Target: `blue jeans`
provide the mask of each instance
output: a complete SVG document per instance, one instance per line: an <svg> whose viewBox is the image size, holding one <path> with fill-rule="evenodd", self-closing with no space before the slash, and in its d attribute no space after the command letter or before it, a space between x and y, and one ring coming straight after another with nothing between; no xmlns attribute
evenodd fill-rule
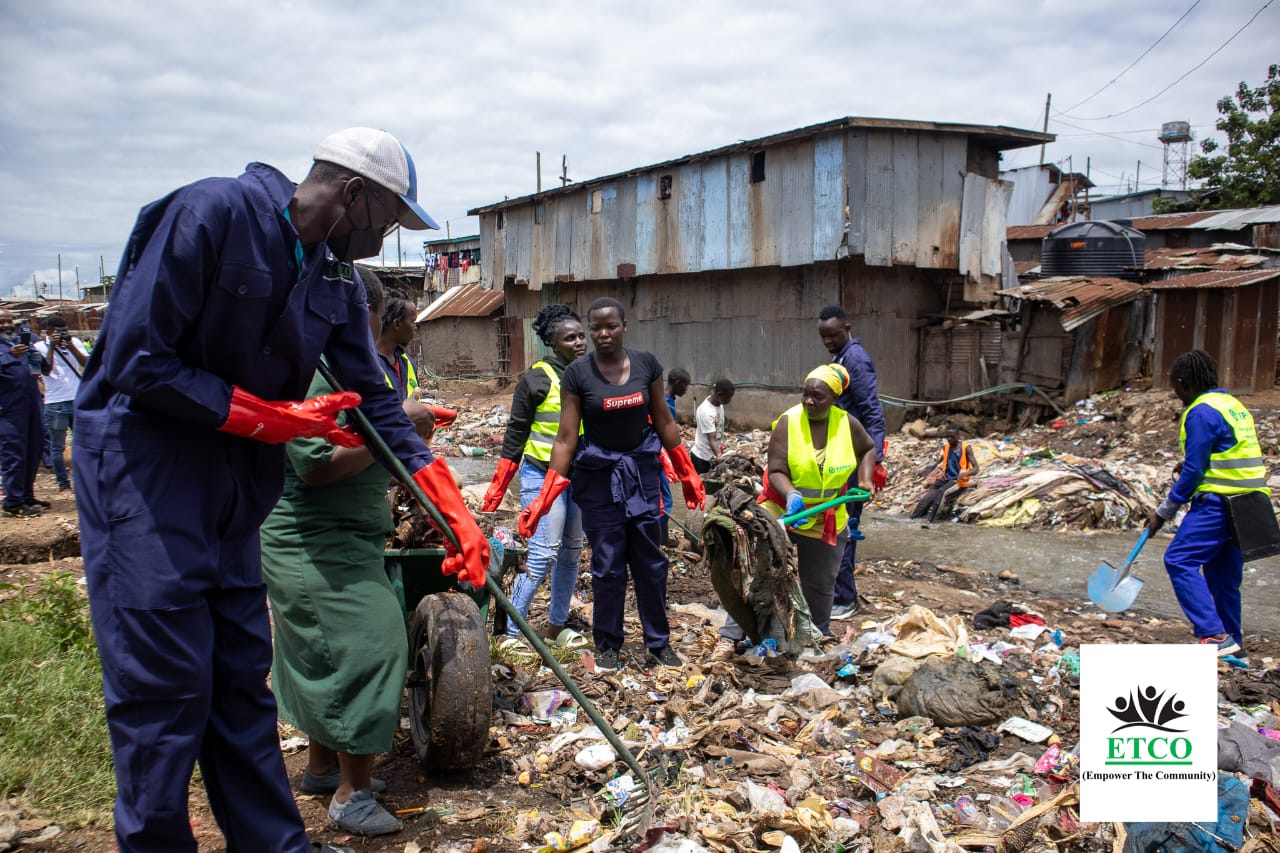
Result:
<svg viewBox="0 0 1280 853"><path fill-rule="evenodd" d="M571 599L576 587L580 554L584 542L581 511L572 499L572 487L568 487L556 500L549 511L540 521L533 537L529 540L525 572L516 576L510 600L522 617L526 617L535 593L550 573L551 577L551 598L548 610L548 621L554 625L564 625L568 618ZM525 460L519 469L521 506L526 508L540 493L546 474ZM512 621L508 627L508 636L519 636L518 628Z"/></svg>
<svg viewBox="0 0 1280 853"><path fill-rule="evenodd" d="M1228 530L1228 512L1225 498L1219 495L1202 493L1195 496L1173 540L1165 550L1164 563L1176 596L1197 637L1225 633L1243 646L1241 589L1243 564L1239 547L1232 542Z"/></svg>
<svg viewBox="0 0 1280 853"><path fill-rule="evenodd" d="M46 446L57 481L60 490L70 488L71 483L63 456L68 432L72 425L72 401L45 403L43 418L46 436Z"/></svg>

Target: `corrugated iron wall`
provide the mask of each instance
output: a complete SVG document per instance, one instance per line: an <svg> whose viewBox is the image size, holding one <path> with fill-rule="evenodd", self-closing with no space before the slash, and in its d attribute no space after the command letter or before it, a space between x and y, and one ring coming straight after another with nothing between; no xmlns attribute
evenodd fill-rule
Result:
<svg viewBox="0 0 1280 853"><path fill-rule="evenodd" d="M1277 348L1277 313L1280 306L1280 293L1274 281L1234 288L1201 288L1159 291L1156 297L1156 339L1153 378L1155 387L1169 388L1169 374L1173 361L1182 353L1197 348L1205 350L1217 360L1220 380L1229 393L1242 394L1269 389L1275 383Z"/></svg>
<svg viewBox="0 0 1280 853"><path fill-rule="evenodd" d="M484 282L492 288L515 283L537 290L550 284L777 266L788 267L833 260L840 252L864 257L866 266L910 266L966 272L976 282L999 274L1009 185L994 178L992 158L962 135L903 130L856 129L644 172L601 185L585 185L578 191L539 198L480 216ZM846 203L850 233L845 241Z"/></svg>

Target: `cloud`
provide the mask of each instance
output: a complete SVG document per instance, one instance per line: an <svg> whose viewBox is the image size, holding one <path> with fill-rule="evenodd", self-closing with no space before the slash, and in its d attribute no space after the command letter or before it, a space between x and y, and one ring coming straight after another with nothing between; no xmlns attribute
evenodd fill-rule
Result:
<svg viewBox="0 0 1280 853"><path fill-rule="evenodd" d="M5 4L0 24L0 179L7 190L0 216L0 294L48 269L60 251L96 274L99 255L112 273L139 207L184 183L209 175L236 174L253 159L272 163L297 179L305 173L313 147L326 133L354 123L385 127L398 135L417 159L425 207L456 234L476 229L467 209L536 189L535 151L543 152L543 187L556 186L561 156L567 154L570 177L582 180L846 115L858 115L1040 127L1047 90L1061 109L1105 85L1164 32L1188 5L1148 0L1119 4L1105 0L976 0L948 4L919 0L874 4L715 2L476 4L454 0L426 5L287 0L275 3L117 0L107 5L50 0L40 4ZM1105 92L1049 125L1062 136L1046 153L1079 169L1091 157L1097 183L1114 185L1141 160L1144 180L1157 179L1161 154L1154 130L1166 120L1190 120L1201 136L1212 133L1216 101L1243 80L1258 83L1276 52L1280 4L1268 10L1226 50L1154 103L1114 120L1084 121L1126 109L1158 91L1221 44L1258 7L1204 0L1152 53ZM1039 149L1009 152L1012 166L1036 162ZM1091 134L1093 130L1119 131L1120 140Z"/></svg>

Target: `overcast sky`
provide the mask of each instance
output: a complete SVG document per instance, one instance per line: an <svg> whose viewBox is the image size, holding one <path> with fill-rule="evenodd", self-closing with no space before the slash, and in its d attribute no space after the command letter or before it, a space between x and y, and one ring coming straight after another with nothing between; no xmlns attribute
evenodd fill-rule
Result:
<svg viewBox="0 0 1280 853"><path fill-rule="evenodd" d="M1162 96L1130 112L1222 46L1267 0L1202 0L1144 59L1089 102L1074 106L1121 73L1192 7L1194 0L898 0L890 2L668 2L412 3L209 0L46 0L3 3L0 21L0 294L31 295L33 273L57 297L57 255L62 254L63 294L73 296L77 265L81 283L97 282L100 256L112 274L139 207L181 184L210 175L236 175L253 159L274 164L296 180L304 175L318 140L350 124L383 127L397 135L418 161L420 201L454 235L476 232L469 208L535 190L535 150L543 153L544 186L551 186L566 154L571 178L582 180L846 115L995 124L1039 130L1047 91L1054 92L1050 131L1060 135L1046 157L1082 171L1091 156L1093 179L1107 191L1134 177L1140 159L1142 187L1157 185L1162 155L1155 131L1164 121L1189 120L1198 136L1214 134L1215 102L1243 81L1256 86L1280 55L1280 2L1275 2L1226 48ZM1007 165L1036 163L1039 150L1007 152ZM406 264L420 259L420 237L405 232Z"/></svg>

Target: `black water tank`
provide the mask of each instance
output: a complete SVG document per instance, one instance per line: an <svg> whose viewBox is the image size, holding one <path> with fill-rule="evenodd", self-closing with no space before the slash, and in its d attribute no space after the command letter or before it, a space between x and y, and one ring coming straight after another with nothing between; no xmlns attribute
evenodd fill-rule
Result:
<svg viewBox="0 0 1280 853"><path fill-rule="evenodd" d="M1137 280L1144 265L1145 237L1143 233L1131 227L1128 221L1085 221L1063 225L1044 238L1042 245L1041 272L1043 276L1073 276L1116 277Z"/></svg>

